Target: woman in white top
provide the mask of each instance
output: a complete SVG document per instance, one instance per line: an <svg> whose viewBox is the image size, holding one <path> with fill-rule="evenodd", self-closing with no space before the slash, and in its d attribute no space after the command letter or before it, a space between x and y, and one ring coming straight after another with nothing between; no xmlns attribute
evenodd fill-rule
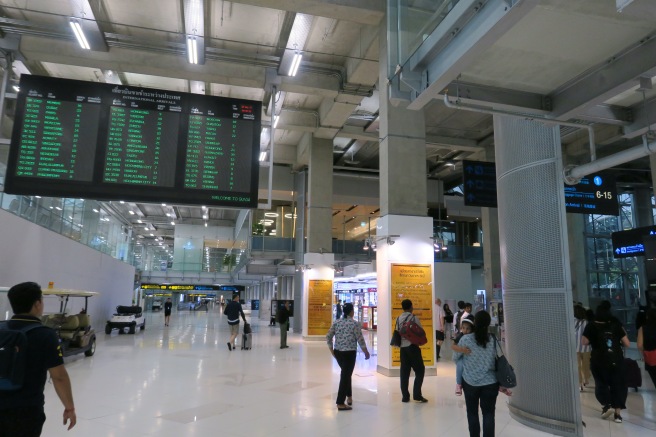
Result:
<svg viewBox="0 0 656 437"><path fill-rule="evenodd" d="M337 409L340 411L352 409L352 389L351 378L356 363L357 343L364 353L366 359L370 358L362 332L361 324L353 319L354 313L354 309L353 304L348 303L343 306L343 312L344 318L335 321L331 327L326 337L329 349L336 360L341 369L340 382L336 401Z"/></svg>
<svg viewBox="0 0 656 437"><path fill-rule="evenodd" d="M583 345L581 342L581 338L588 323L586 319L586 310L580 305L574 306L575 326L576 347L578 368L580 391L583 391L585 386L587 386L591 377L590 363L591 347L590 345Z"/></svg>

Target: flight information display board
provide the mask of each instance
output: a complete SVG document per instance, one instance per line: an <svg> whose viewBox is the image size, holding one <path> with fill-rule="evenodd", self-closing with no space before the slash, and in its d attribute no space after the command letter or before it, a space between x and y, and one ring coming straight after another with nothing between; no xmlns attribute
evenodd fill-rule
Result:
<svg viewBox="0 0 656 437"><path fill-rule="evenodd" d="M78 197L107 200L144 201L243 207L257 207L259 138L261 127L261 102L225 98L151 89L37 76L22 75L5 184L6 193L63 197Z"/></svg>

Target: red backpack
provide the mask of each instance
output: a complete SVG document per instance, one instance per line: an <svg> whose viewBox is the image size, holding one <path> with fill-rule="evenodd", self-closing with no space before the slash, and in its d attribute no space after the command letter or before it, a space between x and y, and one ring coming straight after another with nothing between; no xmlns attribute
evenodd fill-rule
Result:
<svg viewBox="0 0 656 437"><path fill-rule="evenodd" d="M420 326L417 323L414 315L409 315L401 324L398 330L401 337L407 340L416 345L421 346L427 343L427 338L424 329ZM397 326L398 324L398 318L397 320Z"/></svg>

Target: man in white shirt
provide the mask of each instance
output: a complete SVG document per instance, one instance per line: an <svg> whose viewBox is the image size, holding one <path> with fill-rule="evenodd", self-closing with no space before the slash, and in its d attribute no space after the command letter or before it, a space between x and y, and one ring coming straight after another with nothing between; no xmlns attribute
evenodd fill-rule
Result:
<svg viewBox="0 0 656 437"><path fill-rule="evenodd" d="M436 331L436 362L439 361L440 356L441 346L445 338L445 313L443 309L441 299L437 298L435 301L436 309L435 308Z"/></svg>

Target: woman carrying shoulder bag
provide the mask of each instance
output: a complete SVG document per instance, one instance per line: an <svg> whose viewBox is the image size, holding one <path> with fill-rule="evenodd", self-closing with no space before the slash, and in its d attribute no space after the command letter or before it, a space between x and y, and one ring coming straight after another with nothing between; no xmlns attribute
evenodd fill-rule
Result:
<svg viewBox="0 0 656 437"><path fill-rule="evenodd" d="M483 419L483 437L493 437L495 433L495 412L496 402L500 387L495 374L496 349L493 337L488 332L488 328L491 322L491 316L483 310L476 313L474 320L474 332L463 336L458 345L461 352L454 352L454 361L463 356L463 377L462 384L465 398L469 432L470 437L479 437L481 429L478 412L479 403Z"/></svg>
<svg viewBox="0 0 656 437"><path fill-rule="evenodd" d="M656 387L656 360L656 334L656 309L651 308L647 312L645 323L641 326L638 332L637 345L638 349L643 355L645 362L645 369L650 376L652 382Z"/></svg>

